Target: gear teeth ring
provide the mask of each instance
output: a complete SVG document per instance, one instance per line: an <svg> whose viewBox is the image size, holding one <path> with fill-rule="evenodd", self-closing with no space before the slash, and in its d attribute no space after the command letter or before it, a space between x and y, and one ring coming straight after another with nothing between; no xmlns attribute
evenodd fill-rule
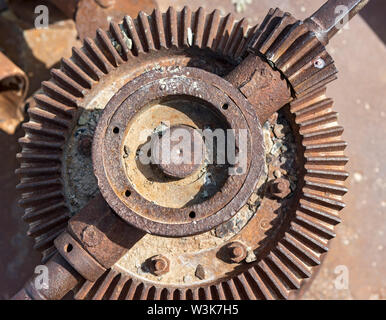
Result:
<svg viewBox="0 0 386 320"><path fill-rule="evenodd" d="M297 98L291 105L290 110L295 116L304 149L304 185L297 209L283 231L281 239L276 239L267 255L247 270L237 275L198 287L188 288L160 287L152 283L132 278L114 267L95 283L86 281L74 296L78 299L288 299L292 291L299 288L303 280L310 277L314 266L320 264L322 254L327 251L328 241L335 236L334 228L340 221L339 211L344 207L342 199L347 190L343 184L348 175L344 169L347 159L343 154L346 144L341 138L343 130L337 123L337 115L332 108L332 100L326 98L324 85L335 78L336 69L331 58L311 33L297 20L277 9L271 10L260 27L249 27L244 19L236 22L232 15L221 17L218 9L207 15L202 8L193 13L187 6L179 13L172 7L164 14L157 10L150 15L141 12L136 20L126 16L122 24L111 23L108 33L99 29L95 40L86 38L82 49L73 48L73 56L69 59L63 59L60 70L52 70L52 80L43 83L43 93L35 96L37 106L29 109L30 120L23 125L25 136L19 140L23 150L18 155L20 167L17 171L21 178L18 188L23 192L20 203L25 209L24 219L29 223L29 235L35 238L35 248L42 251L44 262L56 252L52 242L65 228L71 213L66 203L62 178L63 150L74 127L82 101L98 82L125 63L135 63L136 56L158 51L173 48L183 50L189 46L211 51L234 64L238 63L246 56L248 47L253 43L253 49L266 57L286 76L293 88ZM316 59L323 59L325 67L315 68Z"/></svg>

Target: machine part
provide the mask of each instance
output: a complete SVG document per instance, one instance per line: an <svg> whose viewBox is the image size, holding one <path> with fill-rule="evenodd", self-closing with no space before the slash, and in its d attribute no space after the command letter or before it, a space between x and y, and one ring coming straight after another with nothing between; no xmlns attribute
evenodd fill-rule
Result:
<svg viewBox="0 0 386 320"><path fill-rule="evenodd" d="M327 52L324 46L318 39L313 32L309 30L306 24L292 17L289 13L285 13L278 9L274 10L272 9L269 13L256 33L256 37L253 41L250 50L256 54L263 55L274 68L278 69L285 77L291 86L295 98L306 94L335 80L337 71L332 58ZM315 67L315 62L321 59L324 61L323 68Z"/></svg>
<svg viewBox="0 0 386 320"><path fill-rule="evenodd" d="M1 64L0 73L0 129L9 134L14 134L16 129L23 119L24 117L24 111L21 109L28 90L29 82L26 74L8 59L4 54L0 52L0 66Z"/></svg>
<svg viewBox="0 0 386 320"><path fill-rule="evenodd" d="M239 91L222 78L196 68L179 67L148 71L120 89L119 93L109 101L99 121L95 132L93 146L93 165L99 188L103 196L117 214L131 224L151 234L176 237L192 235L208 231L233 217L247 201L255 188L261 174L264 162L264 153L262 129L257 117L253 117L253 109ZM159 177L160 181L150 172L152 169L140 164L136 164L138 146L146 143L148 136L140 136L144 128L152 132L161 124L170 119L172 125L191 125L204 131L203 114L214 113L215 129L234 130L236 137L243 129L248 140L245 152L248 159L244 169L247 173L234 175L227 173L231 170L238 170L225 163L213 163L208 160L209 165L199 170L195 170L197 177L181 179L176 182ZM173 110L161 112L168 117L146 124L142 123L143 113L150 112L153 119L158 120L155 115L160 105L173 105ZM202 198L202 192L210 192L205 183L206 175L222 177L216 181L216 193ZM182 192L187 195L186 201L174 204L176 195L182 201ZM183 112L187 119L180 119L174 112ZM139 124L141 129L137 132L133 128ZM164 198L168 196L173 198L169 202ZM125 153L125 146L130 150L129 154ZM144 175L142 181L138 181L140 175ZM147 190L156 188L152 194ZM242 149L237 141L236 148Z"/></svg>
<svg viewBox="0 0 386 320"><path fill-rule="evenodd" d="M313 267L320 264L323 255L328 249L328 240L334 237L334 226L340 222L339 211L344 207L342 197L346 191L344 181L347 177L344 167L347 160L343 153L347 144L340 139L343 129L338 126L336 115L332 110L332 100L326 98L324 86L307 71L301 87L292 87L295 98L285 116L291 127L299 153L290 167L298 167L292 195L279 201L264 197L267 176L263 175L247 202L231 220L244 216L248 217L242 228L233 230L228 237L220 238L215 235L222 226L233 227L226 222L216 228L216 232L209 231L194 237L164 238L142 233L129 248L123 245L120 250L101 249L88 239L83 244L90 243L87 252L108 270L97 282L86 281L76 294L75 298L112 299L254 299L290 298L294 289L299 288L303 280L311 276ZM55 232L61 232L70 213L66 187L59 178L68 179L68 164L75 163L71 157L71 143L79 130L88 125L87 130L95 130L96 124L85 124L82 115L88 117L92 109L100 118L100 110L108 105L102 117L112 110L120 110L121 100L127 98L127 87L136 86L136 80L147 81L141 76L147 73L160 74L174 70L182 74L194 66L198 75L210 72L213 79L229 74L239 62L243 65L251 39L255 44L255 52L262 56L258 35L263 35L261 28L243 28L244 22L235 22L230 14L222 19L217 10L208 15L201 9L193 13L187 8L178 13L171 7L165 15L155 11L151 16L141 13L135 21L126 16L121 27L112 22L109 35L98 29L96 41L86 39L84 49L75 49L72 59L63 61L62 70L55 72L52 80L43 84L44 94L36 96L37 107L29 110L31 119L25 126L27 137L33 137L19 156L22 162L20 173L22 177L20 189L25 190L22 201L34 226L40 229L39 238L47 257L55 251L50 245L55 237L50 226L56 226ZM183 275L186 270L176 268L159 279L131 269L135 258L153 250L158 254L169 251L168 258L173 266L172 259L190 258L194 262L193 275L200 264L205 270L205 282L192 281L186 272L182 283L175 275ZM222 262L222 247L236 241L244 243L247 249L246 263L239 264L237 269ZM92 210L94 215L85 220L75 215L70 222L70 232L81 244L83 231L98 221L98 210ZM268 169L268 179L283 174L273 162ZM269 149L269 155L280 155L281 147L277 140ZM96 136L101 137L108 123L99 121ZM333 76L328 72L319 75L323 84ZM274 134L279 138L282 133L270 116L270 123L275 126ZM78 218L83 221L78 228L71 229ZM95 141L93 157L100 152ZM273 103L271 113L281 107ZM270 13L265 21L270 21L275 10ZM268 39L281 39L266 33ZM191 251L181 255L180 248ZM271 163L271 157L266 156L265 163ZM45 173L46 177L36 177L37 173ZM112 230L101 229L101 235ZM209 269L214 262L215 273ZM270 68L269 75L278 71ZM275 27L270 33L279 33ZM253 215L242 214L251 210ZM307 55L310 50L299 51ZM299 59L302 54L293 52ZM265 137L266 147L270 137ZM116 246L114 239L109 245ZM256 70L256 66L251 65L251 70ZM258 114L259 108L251 113Z"/></svg>
<svg viewBox="0 0 386 320"><path fill-rule="evenodd" d="M158 6L155 0L78 0L75 18L78 34L82 40L88 37L94 38L95 32L99 27L103 30L107 30L111 22L113 21L118 23L123 20L124 16L127 15L134 17L141 11L149 13Z"/></svg>

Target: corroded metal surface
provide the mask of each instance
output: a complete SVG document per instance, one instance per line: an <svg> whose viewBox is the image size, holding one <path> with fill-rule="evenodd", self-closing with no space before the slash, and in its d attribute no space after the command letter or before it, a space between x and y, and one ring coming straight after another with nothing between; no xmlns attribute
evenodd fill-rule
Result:
<svg viewBox="0 0 386 320"><path fill-rule="evenodd" d="M173 67L146 73L123 87L107 106L99 121L94 138L93 153L94 171L97 177L99 187L106 200L118 215L133 225L150 233L168 236L185 236L205 232L230 219L246 203L260 176L263 163L263 145L261 128L257 117L253 114L253 110L247 101L240 93L221 78L200 70L192 68L177 68ZM180 208L160 206L155 199L147 200L138 193L136 187L130 184L126 177L125 170L122 160L122 153L126 132L135 115L140 114L143 107L150 107L151 102L166 99L172 99L174 96L184 96L188 99L200 99L202 104L207 106L199 113L215 112L221 115L227 125L218 129L233 129L238 136L240 130L245 130L248 138L247 147L245 151L247 157L246 168L239 174L229 176L211 197L203 198L191 202ZM230 170L229 165L220 163L212 168L206 169L209 173L213 170ZM154 129L161 123L156 123ZM166 179L163 184L168 184ZM136 174L142 174L138 170ZM169 119L165 117L164 122ZM240 148L237 141L236 146Z"/></svg>
<svg viewBox="0 0 386 320"><path fill-rule="evenodd" d="M204 283L179 287L138 281L130 276L122 276L113 294L117 299L121 296L123 287L131 283L124 298L147 298L151 297L182 298L187 297L200 298L288 298L292 289L300 287L301 280L310 276L312 267L320 262L322 255L326 250L328 241L333 235L333 226L340 220L337 213L342 206L341 197L345 191L344 187L340 187L340 179L344 180L346 176L343 170L346 159L339 154L344 150L345 144L340 142L341 131L330 111L331 103L315 83L309 83L303 97L293 102L291 111L297 116L295 120L300 126L300 135L297 143L310 143L306 147L304 170L304 187L297 190L285 207L298 209L295 214L286 214L272 224L272 230L258 247L256 236L256 224L267 228L275 218L272 211L278 209L282 206L274 200L263 205L251 221L233 239L248 243L249 250L245 259L249 264L244 264L235 277L227 278L219 274ZM44 83L45 95L37 96L38 106L30 110L31 118L38 119L33 116L46 108L58 115L63 111L76 118L64 126L71 129L79 114L76 109L88 107L79 98L88 96L83 92L91 89L89 95L93 96L92 89L101 80L103 86L109 86L109 76L114 78L114 69L125 71L125 62L138 56L146 63L156 63L158 70L162 64L162 46L179 45L183 51L191 47L207 46L210 37L204 41L198 36L203 34L200 21L209 21L208 30L220 24L239 30L240 24L233 24L230 17L216 19L217 12L211 13L212 20L206 19L203 10L193 13L185 8L180 14L186 23L180 28L173 23L178 14L171 8L164 17L156 11L151 17L140 15L135 25L129 18L125 19L126 30L121 31L117 25L112 24L110 30L115 38L112 42L102 31L98 31L98 42L86 40L85 51L74 51L73 61L65 61L65 68L60 72L56 72L57 80ZM214 45L213 51L220 53L225 49L229 57L237 58L236 54L246 52L247 45L235 30L232 37L225 42L218 38L210 44ZM106 289L120 272L114 267L106 276L98 290L98 296L103 296ZM184 58L181 51L179 59L175 59L174 63L190 64L207 67L207 63L195 63L188 55ZM86 297L94 285L87 281L77 294L77 298ZM221 260L224 243L211 248L211 252ZM148 30L145 44L139 39L137 27ZM202 279L208 273L201 262L198 273ZM166 30L162 30L162 17L171 24ZM142 52L147 52L155 49L160 51L159 55L150 54L142 56ZM46 130L52 130L49 124L52 118L45 117ZM77 82L69 82L66 72L74 76ZM59 117L54 120L60 126L66 123ZM118 95L109 102L114 107L114 100L123 99ZM112 82L116 91L125 84L121 82L118 88L116 83ZM189 28L195 31L195 37L189 37ZM28 195L26 199L37 199L35 195ZM187 37L174 37L175 34L187 35ZM132 38L132 45L123 39ZM317 113L309 111L314 109L317 104ZM149 37L156 31L157 37ZM61 87L61 83L66 83L67 87ZM299 184L303 184L299 175ZM260 219L266 215L266 221ZM276 273L277 267L282 273ZM63 136L67 135L64 129ZM94 254L99 254L98 249Z"/></svg>

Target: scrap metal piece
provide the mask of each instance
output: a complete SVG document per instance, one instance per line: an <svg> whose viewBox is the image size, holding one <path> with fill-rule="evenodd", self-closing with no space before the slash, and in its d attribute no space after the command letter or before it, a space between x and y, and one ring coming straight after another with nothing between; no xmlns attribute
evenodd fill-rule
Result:
<svg viewBox="0 0 386 320"><path fill-rule="evenodd" d="M8 59L4 54L0 52L0 125L0 129L11 135L14 134L17 127L24 120L24 110L22 110L24 100L28 90L29 82L26 74Z"/></svg>
<svg viewBox="0 0 386 320"><path fill-rule="evenodd" d="M239 263L243 261L247 256L247 248L242 243L238 242L233 242L229 244L227 248L229 252L228 254L230 259L233 263Z"/></svg>
<svg viewBox="0 0 386 320"><path fill-rule="evenodd" d="M203 233L230 219L245 205L256 185L262 172L264 151L262 130L258 118L254 116L252 107L237 89L220 77L196 68L180 67L176 69L150 71L138 77L136 81L130 82L120 89L120 96L115 96L107 105L98 123L94 137L93 148L93 165L99 188L103 196L117 214L129 223L149 233L165 236L178 237ZM161 178L160 192L150 199L147 190L155 183L153 178L149 179L147 174L143 173L144 177L143 188L136 183L136 177L146 170L143 165L131 173L132 169L140 165L133 164L137 153L132 151L131 162L122 162L125 155L123 146L128 144L133 140L140 145L146 141L138 142L131 128L139 121L134 117L146 111L152 112L152 102L172 104L178 109L179 104L184 107L191 101L196 101L198 115L213 113L218 121L218 129L234 130L234 136L239 136L240 132L245 131L245 147L241 147L241 142L235 141L235 146L244 152L246 158L243 171L239 174L233 174L233 166L242 165L237 163L209 163L214 168L204 169L220 172L224 178L216 187L216 192L208 198L200 197L201 189L205 188L204 178L199 190L192 193L187 204L166 206L161 202L169 184L173 183ZM195 109L191 106L186 113L190 118L190 112ZM180 97L184 97L184 101L180 103ZM205 130L195 122L199 129ZM150 128L154 131L158 125Z"/></svg>
<svg viewBox="0 0 386 320"><path fill-rule="evenodd" d="M251 51L263 56L270 62L275 69L279 70L284 75L291 86L295 97L303 95L327 84L336 79L337 70L335 66L332 58L328 53L323 45L311 30L308 29L307 24L293 18L289 13L285 13L278 9L271 9L257 32L251 46ZM323 64L319 63L322 58Z"/></svg>
<svg viewBox="0 0 386 320"><path fill-rule="evenodd" d="M273 195L277 197L282 199L288 196L291 192L290 186L290 182L287 179L279 178L273 181L270 186L271 192Z"/></svg>
<svg viewBox="0 0 386 320"><path fill-rule="evenodd" d="M19 172L21 176L22 203L26 208L26 215L39 245L48 252L56 252L52 247L52 241L63 229L63 225L70 214L62 180L63 152L79 119L81 108L85 108L90 101L105 105L119 89L143 73L170 67L176 70L187 65L221 75L227 74L247 54L248 41L252 39L257 27L244 29L245 22L235 23L231 15L222 18L217 10L208 15L201 9L193 13L187 8L178 13L171 7L165 15L156 10L150 17L142 13L136 20L126 17L121 27L113 22L110 27L112 39L102 30L98 30L96 42L87 38L83 50L74 49L74 56L69 60L64 60L61 71L56 73L57 77L43 84L44 93L36 96L37 106L29 110L31 120L25 124L26 136L21 142L24 148L19 156L22 162ZM300 128L293 126L299 142L307 151L300 155L304 176L299 176L301 187L293 198L294 211L281 217L273 232L261 244L256 238L256 230L265 229L269 222L259 221L268 213L273 214L273 207L269 205L261 208L234 240L244 238L253 243L254 248L248 252L255 257L231 272L192 286L188 283L178 286L150 281L143 277L138 277L114 266L96 282L86 281L77 292L75 298L145 299L289 299L293 290L299 288L303 280L310 277L314 266L320 264L323 254L327 251L328 241L334 237L334 226L340 222L339 211L344 207L342 197L346 191L344 181L347 177L344 167L347 160L343 153L346 145L341 139L342 128L338 126L336 114L332 109L332 100L325 97L325 88L315 84L292 102L290 110ZM87 251L105 267L120 256L110 257L116 251L95 249L94 236L90 236L87 231L88 226L92 225L100 212L96 209L93 215L73 230L78 239L88 245ZM226 64L225 60L233 61L233 67ZM193 37L188 37L189 29L193 31ZM107 91L113 93L104 97ZM119 99L119 93L113 99ZM207 55L208 49L213 54Z"/></svg>

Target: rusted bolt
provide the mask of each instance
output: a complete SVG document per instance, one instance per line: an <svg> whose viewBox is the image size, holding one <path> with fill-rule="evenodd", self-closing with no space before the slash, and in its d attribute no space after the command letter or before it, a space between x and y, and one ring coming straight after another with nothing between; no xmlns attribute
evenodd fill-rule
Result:
<svg viewBox="0 0 386 320"><path fill-rule="evenodd" d="M245 259L247 255L247 249L244 244L243 244L239 242L233 242L228 246L229 252L229 256L230 260L234 263L239 263Z"/></svg>
<svg viewBox="0 0 386 320"><path fill-rule="evenodd" d="M82 232L81 236L84 244L89 247L95 247L100 244L102 240L100 234L95 228L93 225L86 227Z"/></svg>
<svg viewBox="0 0 386 320"><path fill-rule="evenodd" d="M291 192L290 186L290 182L287 180L283 178L278 178L273 181L270 187L270 190L272 194L273 195L281 199L282 199L288 196Z"/></svg>
<svg viewBox="0 0 386 320"><path fill-rule="evenodd" d="M159 255L152 257L150 260L151 266L151 270L153 273L154 274L158 276L165 274L168 272L169 272L169 268L170 264L169 260L165 257L161 255Z"/></svg>
<svg viewBox="0 0 386 320"><path fill-rule="evenodd" d="M198 279L203 280L205 279L206 273L204 268L200 263L199 266L198 264L195 272L195 275Z"/></svg>
<svg viewBox="0 0 386 320"><path fill-rule="evenodd" d="M78 144L78 152L83 155L88 157L91 155L92 143L92 137L86 135L81 137L80 138Z"/></svg>
<svg viewBox="0 0 386 320"><path fill-rule="evenodd" d="M108 8L114 5L115 5L116 0L115 2L115 0L95 0L96 3L100 6L104 8Z"/></svg>

